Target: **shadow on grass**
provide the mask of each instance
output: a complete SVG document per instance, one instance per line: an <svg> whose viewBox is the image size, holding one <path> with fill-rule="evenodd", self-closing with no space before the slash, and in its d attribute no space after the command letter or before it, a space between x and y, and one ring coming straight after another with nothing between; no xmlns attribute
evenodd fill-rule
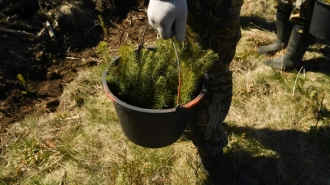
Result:
<svg viewBox="0 0 330 185"><path fill-rule="evenodd" d="M307 50L310 52L319 53L323 55L323 57L319 57L310 59L308 60L304 60L304 66L307 72L308 71L317 72L321 72L326 74L330 74L330 41L321 40L316 38L313 43L313 45L318 45L323 47L311 47Z"/></svg>
<svg viewBox="0 0 330 185"><path fill-rule="evenodd" d="M292 184L308 185L317 184L328 184L330 177L330 149L330 128L329 123L316 127L311 127L309 132L303 132L295 130L273 130L268 128L260 129L256 129L248 127L239 127L225 124L224 127L227 132L228 136L233 135L239 135L244 137L248 141L244 147L244 143L236 144L234 143L230 148L227 155L234 159L239 171L244 171L254 178L257 179L260 185L265 184L269 185ZM256 151L254 155L252 151Z"/></svg>
<svg viewBox="0 0 330 185"><path fill-rule="evenodd" d="M307 60L303 61L306 71L319 72L326 74L330 74L330 60L328 60L322 57L317 57L319 58L314 58Z"/></svg>

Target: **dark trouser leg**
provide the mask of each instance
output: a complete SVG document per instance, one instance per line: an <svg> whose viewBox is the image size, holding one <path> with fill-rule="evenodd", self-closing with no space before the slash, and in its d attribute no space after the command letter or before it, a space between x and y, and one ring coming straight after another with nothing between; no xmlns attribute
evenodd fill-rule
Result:
<svg viewBox="0 0 330 185"><path fill-rule="evenodd" d="M205 100L196 108L194 119L190 124L194 144L196 145L204 167L209 173L211 177L223 178L227 176L229 171L227 163L222 153L224 148L228 143L226 134L221 125L228 113L232 98L232 72L228 70L229 64L225 65L215 65L215 68L222 72L210 72L209 75L211 82L211 88L207 95Z"/></svg>
<svg viewBox="0 0 330 185"><path fill-rule="evenodd" d="M208 4L201 1L193 1L198 4L188 1L188 8L189 12L187 22L187 41L196 41L200 43L204 49L211 49L219 54L219 60L215 62L213 66L208 73L210 80L210 87L205 99L196 107L194 116L189 125L191 130L193 142L197 148L205 169L207 170L211 178L217 182L221 182L229 171L226 160L223 154L223 149L228 143L227 136L222 128L222 124L228 113L231 104L233 84L232 79L232 73L229 69L230 64L234 57L236 50L236 46L241 37L240 26L239 24L240 4L235 7L231 7L232 1L228 0L224 0L221 5Z"/></svg>
<svg viewBox="0 0 330 185"><path fill-rule="evenodd" d="M188 16L187 24L187 37L188 41L196 41L200 43L204 49L211 49L219 54L219 60L216 61L208 73L210 80L210 88L203 102L196 107L194 116L190 124L193 142L197 148L205 169L208 171L211 176L221 175L227 172L226 161L222 155L223 149L227 144L228 142L226 134L222 128L222 123L225 119L229 110L232 98L232 90L233 86L232 79L232 72L228 69L236 51L236 45L241 37L239 21L239 13L240 7L232 8L237 13L234 15L218 15L215 11L214 5L201 5L201 7L210 10L210 13L203 11L204 13L197 14L198 8L190 6L188 0L188 7L194 9Z"/></svg>

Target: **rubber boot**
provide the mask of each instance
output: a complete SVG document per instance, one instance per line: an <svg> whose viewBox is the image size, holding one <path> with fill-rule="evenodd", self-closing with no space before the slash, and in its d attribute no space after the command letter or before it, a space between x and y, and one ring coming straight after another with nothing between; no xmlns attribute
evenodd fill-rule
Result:
<svg viewBox="0 0 330 185"><path fill-rule="evenodd" d="M281 11L278 10L276 13L277 36L275 42L269 45L263 46L258 47L257 53L261 54L271 55L283 49L287 46L290 36L292 30L293 24L289 21L290 13L288 13Z"/></svg>
<svg viewBox="0 0 330 185"><path fill-rule="evenodd" d="M294 25L290 38L287 49L285 54L278 58L273 59L269 60L266 61L265 64L277 70L286 71L299 70L302 66L302 58L307 49L314 39L314 35L313 37L309 32L309 27L306 26Z"/></svg>

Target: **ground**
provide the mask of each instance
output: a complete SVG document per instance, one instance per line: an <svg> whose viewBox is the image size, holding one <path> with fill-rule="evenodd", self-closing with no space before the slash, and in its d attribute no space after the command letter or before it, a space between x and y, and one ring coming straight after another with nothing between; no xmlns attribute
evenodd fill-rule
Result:
<svg viewBox="0 0 330 185"><path fill-rule="evenodd" d="M120 45L131 41L137 43L147 24L146 13L140 3L131 6L130 10L119 8L134 0L0 0L0 169L0 184L66 184L70 182L76 184L168 184L202 184L207 174L202 169L197 151L192 142L181 140L168 147L157 150L139 147L127 139L121 129L113 107L102 89L101 73L108 63L97 56L95 49L99 42L105 40L114 56ZM228 136L228 144L223 151L229 163L239 171L245 172L262 184L329 184L330 159L329 98L330 68L329 64L330 50L329 44L316 44L309 48L303 61L310 67L304 72L285 73L273 70L262 62L267 59L280 56L284 51L280 51L274 56L257 55L256 49L259 45L271 43L275 38L275 12L270 1L258 0L254 1L246 0L241 13L242 38L237 48L237 52L231 66L234 80L233 99L231 109L223 126ZM55 37L51 38L47 29L42 33L43 25L48 20L54 29ZM155 33L149 29L147 43L156 37ZM102 15L105 24L103 27L98 15ZM38 119L34 118L36 112L41 114ZM114 2L118 3L116 8L112 7ZM79 106L80 100L85 101Z"/></svg>
<svg viewBox="0 0 330 185"><path fill-rule="evenodd" d="M121 4L116 2L87 0L78 2L72 1L54 1L30 0L26 1L18 0L0 1L0 113L0 135L5 132L9 124L21 120L25 116L33 112L41 113L54 112L59 104L59 98L63 91L63 85L73 80L77 72L90 66L97 65L102 62L96 54L96 46L102 39L107 42L111 51L115 54L120 45L130 42L138 43L147 24L146 9L146 3L142 0L132 3L130 8L120 8ZM51 37L47 28L43 30L46 20L51 24L55 36ZM148 30L148 37L156 37L154 30Z"/></svg>

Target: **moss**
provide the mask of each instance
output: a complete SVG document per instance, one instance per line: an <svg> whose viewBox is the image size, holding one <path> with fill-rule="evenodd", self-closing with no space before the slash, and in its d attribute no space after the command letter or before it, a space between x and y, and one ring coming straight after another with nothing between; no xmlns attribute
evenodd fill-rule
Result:
<svg viewBox="0 0 330 185"><path fill-rule="evenodd" d="M22 74L19 74L18 73L17 78L20 82L20 83L24 90L22 91L20 92L25 95L29 93L30 91L29 90L29 86L26 81Z"/></svg>
<svg viewBox="0 0 330 185"><path fill-rule="evenodd" d="M142 48L139 52L133 45L124 45L119 50L119 54L120 58L117 64L112 65L109 70L109 74L107 77L108 84L112 92L118 96L122 100L129 104L144 108L162 109L163 108L172 108L179 104L183 104L192 100L195 96L204 74L218 58L218 55L211 50L202 50L200 45L196 43L190 43L188 47L175 41L159 39L155 49ZM178 95L179 75L175 49L177 49L178 56L180 60L180 95L178 100Z"/></svg>

